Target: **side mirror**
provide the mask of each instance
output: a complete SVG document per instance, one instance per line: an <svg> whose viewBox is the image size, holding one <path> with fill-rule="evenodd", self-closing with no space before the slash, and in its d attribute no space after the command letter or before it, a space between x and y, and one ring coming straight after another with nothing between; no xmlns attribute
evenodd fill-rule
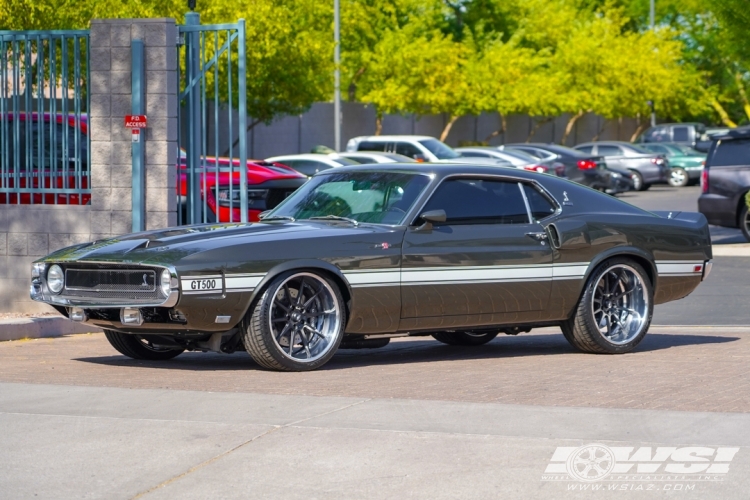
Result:
<svg viewBox="0 0 750 500"><path fill-rule="evenodd" d="M426 162L426 159L424 155L420 154L415 154L414 157L413 157L416 162L423 163L421 162Z"/></svg>
<svg viewBox="0 0 750 500"><path fill-rule="evenodd" d="M422 213L419 218L425 222L421 226L417 228L418 231L425 230L431 230L433 226L433 223L437 223L446 222L447 216L445 210L439 209L441 210L433 210Z"/></svg>

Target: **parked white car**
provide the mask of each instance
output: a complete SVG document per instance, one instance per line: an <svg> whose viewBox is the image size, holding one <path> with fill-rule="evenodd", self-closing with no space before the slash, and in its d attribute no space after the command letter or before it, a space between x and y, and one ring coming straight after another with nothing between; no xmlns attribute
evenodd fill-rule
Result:
<svg viewBox="0 0 750 500"><path fill-rule="evenodd" d="M498 161L490 158L463 158L449 146L432 137L413 135L385 135L381 136L365 136L355 137L347 142L347 152L360 152L364 151L394 153L406 156L420 162L457 163L499 165L506 166L507 162Z"/></svg>
<svg viewBox="0 0 750 500"><path fill-rule="evenodd" d="M416 161L409 157L400 154L392 153L369 152L360 151L356 152L347 152L338 154L337 156L349 159L357 162L363 164L399 163L412 163Z"/></svg>

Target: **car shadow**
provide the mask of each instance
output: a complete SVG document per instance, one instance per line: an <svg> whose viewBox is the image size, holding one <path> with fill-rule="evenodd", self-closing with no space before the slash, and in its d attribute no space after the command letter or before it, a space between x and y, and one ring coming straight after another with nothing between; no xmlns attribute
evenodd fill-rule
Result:
<svg viewBox="0 0 750 500"><path fill-rule="evenodd" d="M524 334L517 336L500 336L484 346L465 347L444 345L428 337L413 338L408 341L396 341L383 348L373 349L340 350L321 370L330 370L377 365L386 365L479 359L496 359L531 356L548 356L577 354L584 355L569 345L562 335L538 334ZM187 352L173 360L165 361L149 361L135 360L119 355L78 358L73 361L120 367L130 366L176 370L203 371L218 371L260 369L243 350L232 355L213 353ZM719 344L737 341L740 337L649 333L634 352L651 352L692 345Z"/></svg>

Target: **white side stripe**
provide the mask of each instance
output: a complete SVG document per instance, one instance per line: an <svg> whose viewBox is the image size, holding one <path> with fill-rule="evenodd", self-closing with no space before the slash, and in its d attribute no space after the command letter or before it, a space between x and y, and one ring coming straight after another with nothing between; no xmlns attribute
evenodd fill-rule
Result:
<svg viewBox="0 0 750 500"><path fill-rule="evenodd" d="M657 271L660 276L694 276L701 275L703 271L704 261L656 261Z"/></svg>

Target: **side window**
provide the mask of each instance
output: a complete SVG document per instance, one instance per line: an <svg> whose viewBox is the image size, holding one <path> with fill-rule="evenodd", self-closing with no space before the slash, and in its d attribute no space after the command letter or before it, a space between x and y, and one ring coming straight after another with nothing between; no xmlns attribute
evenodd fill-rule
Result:
<svg viewBox="0 0 750 500"><path fill-rule="evenodd" d="M649 145L646 149L653 152L663 154L668 154L669 152L666 147L659 145Z"/></svg>
<svg viewBox="0 0 750 500"><path fill-rule="evenodd" d="M395 145L395 153L403 155L411 158L415 158L419 155L420 156L424 156L424 153L418 148L414 145L409 143L403 142L397 142Z"/></svg>
<svg viewBox="0 0 750 500"><path fill-rule="evenodd" d="M593 145L586 145L588 146L584 146L576 147L577 150L582 152L584 153L591 154L593 150Z"/></svg>
<svg viewBox="0 0 750 500"><path fill-rule="evenodd" d="M689 128L685 126L676 126L672 128L673 138L673 142L689 142Z"/></svg>
<svg viewBox="0 0 750 500"><path fill-rule="evenodd" d="M528 224L529 220L522 194L518 183L512 182L478 179L448 179L441 184L425 206L423 211L438 210L445 210L447 217L446 224Z"/></svg>
<svg viewBox="0 0 750 500"><path fill-rule="evenodd" d="M543 219L555 213L556 209L553 203L538 190L534 187L525 183L523 186L525 194L529 203L530 208L533 219L536 221Z"/></svg>
<svg viewBox="0 0 750 500"><path fill-rule="evenodd" d="M670 130L666 127L655 127L648 130L644 135L645 142L670 142Z"/></svg>
<svg viewBox="0 0 750 500"><path fill-rule="evenodd" d="M608 145L599 145L596 153L600 156L622 156L623 154L622 150L618 146Z"/></svg>
<svg viewBox="0 0 750 500"><path fill-rule="evenodd" d="M742 139L738 140L720 141L716 146L715 150L709 162L710 167L732 166L743 165L750 165L750 139Z"/></svg>
<svg viewBox="0 0 750 500"><path fill-rule="evenodd" d="M358 151L377 151L382 152L386 151L387 142L383 141L363 141L358 144Z"/></svg>

